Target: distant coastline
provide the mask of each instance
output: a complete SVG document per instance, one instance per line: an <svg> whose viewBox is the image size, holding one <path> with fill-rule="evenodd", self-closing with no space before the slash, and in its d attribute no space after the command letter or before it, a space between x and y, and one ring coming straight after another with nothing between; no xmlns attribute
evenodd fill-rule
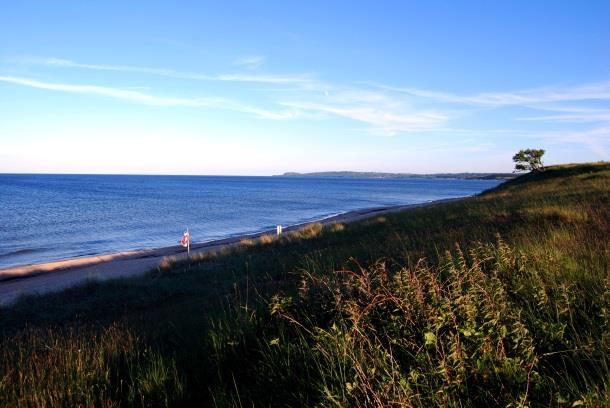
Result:
<svg viewBox="0 0 610 408"><path fill-rule="evenodd" d="M334 178L362 178L385 179L415 179L419 178L432 179L451 179L474 180L508 180L517 177L512 173L440 173L426 174L404 173L365 172L347 171L329 171L325 172L300 173L296 172L286 172L280 175L274 175L274 177L311 177Z"/></svg>

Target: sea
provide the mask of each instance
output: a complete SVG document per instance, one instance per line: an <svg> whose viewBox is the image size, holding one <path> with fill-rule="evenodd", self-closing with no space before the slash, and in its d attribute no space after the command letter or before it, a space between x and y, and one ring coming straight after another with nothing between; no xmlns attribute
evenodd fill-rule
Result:
<svg viewBox="0 0 610 408"><path fill-rule="evenodd" d="M436 200L474 195L497 185L497 180L432 179L426 178L401 179L289 177L79 175L24 175L0 174L0 268L45 262L75 257L177 245L184 231L188 228L193 242L204 242L274 229L276 225L288 226L322 219L350 211L376 207L430 202Z"/></svg>

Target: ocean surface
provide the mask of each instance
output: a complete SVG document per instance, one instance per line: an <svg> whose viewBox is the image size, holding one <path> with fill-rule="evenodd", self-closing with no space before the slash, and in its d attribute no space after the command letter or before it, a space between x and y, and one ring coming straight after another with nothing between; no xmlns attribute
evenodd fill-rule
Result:
<svg viewBox="0 0 610 408"><path fill-rule="evenodd" d="M287 226L328 217L352 210L374 207L428 202L433 200L473 195L498 184L495 180L413 179L370 179L212 176L126 176L104 175L16 175L0 174L0 268L103 253L177 245L184 230L188 227L193 242L202 242L275 228L277 224Z"/></svg>

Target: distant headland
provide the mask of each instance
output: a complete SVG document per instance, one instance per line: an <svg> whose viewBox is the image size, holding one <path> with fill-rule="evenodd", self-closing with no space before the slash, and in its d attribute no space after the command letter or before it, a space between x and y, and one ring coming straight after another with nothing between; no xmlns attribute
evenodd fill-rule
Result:
<svg viewBox="0 0 610 408"><path fill-rule="evenodd" d="M442 173L426 174L404 173L367 172L347 171L327 171L325 172L313 172L309 173L287 172L280 175L276 175L276 177L317 177L340 178L348 178L403 179L421 178L440 179L469 179L492 180L508 180L517 176L512 173Z"/></svg>

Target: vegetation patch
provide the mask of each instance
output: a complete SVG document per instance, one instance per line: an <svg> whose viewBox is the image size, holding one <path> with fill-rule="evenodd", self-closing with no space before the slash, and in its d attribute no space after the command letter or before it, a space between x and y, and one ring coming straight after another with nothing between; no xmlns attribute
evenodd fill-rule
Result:
<svg viewBox="0 0 610 408"><path fill-rule="evenodd" d="M524 175L476 197L417 208L352 224L313 225L294 232L248 240L230 248L185 260L168 260L162 267L146 276L103 283L90 283L61 293L24 298L11 307L0 310L0 406L416 406L604 406L610 404L610 218L610 164L555 166Z"/></svg>

